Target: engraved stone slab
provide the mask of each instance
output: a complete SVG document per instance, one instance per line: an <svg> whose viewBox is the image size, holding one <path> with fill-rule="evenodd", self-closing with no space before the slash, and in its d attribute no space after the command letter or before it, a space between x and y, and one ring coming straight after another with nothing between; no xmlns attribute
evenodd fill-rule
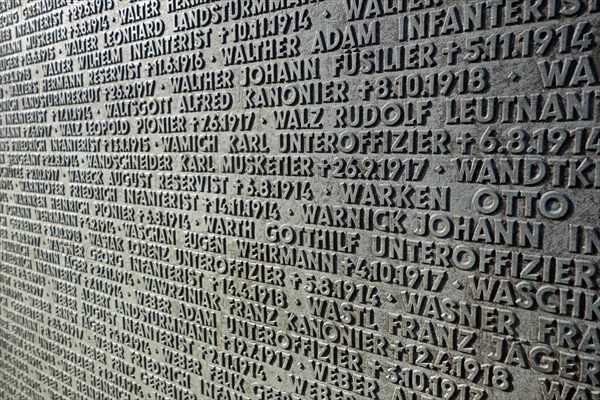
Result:
<svg viewBox="0 0 600 400"><path fill-rule="evenodd" d="M3 0L0 4L0 399L361 400L449 400L600 399L600 249L599 0Z"/></svg>

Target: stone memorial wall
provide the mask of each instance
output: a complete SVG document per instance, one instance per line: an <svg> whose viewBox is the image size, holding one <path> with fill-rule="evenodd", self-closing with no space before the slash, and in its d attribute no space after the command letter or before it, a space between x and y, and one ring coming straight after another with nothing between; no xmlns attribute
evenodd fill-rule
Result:
<svg viewBox="0 0 600 400"><path fill-rule="evenodd" d="M0 399L20 400L573 400L600 400L600 0L1 0L0 11Z"/></svg>

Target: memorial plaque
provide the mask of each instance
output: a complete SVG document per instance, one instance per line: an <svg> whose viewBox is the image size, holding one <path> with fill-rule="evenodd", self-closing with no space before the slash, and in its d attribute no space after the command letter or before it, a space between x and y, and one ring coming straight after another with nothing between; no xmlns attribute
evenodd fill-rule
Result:
<svg viewBox="0 0 600 400"><path fill-rule="evenodd" d="M0 17L0 399L47 400L372 400L600 400L600 50L600 0L1 0Z"/></svg>

